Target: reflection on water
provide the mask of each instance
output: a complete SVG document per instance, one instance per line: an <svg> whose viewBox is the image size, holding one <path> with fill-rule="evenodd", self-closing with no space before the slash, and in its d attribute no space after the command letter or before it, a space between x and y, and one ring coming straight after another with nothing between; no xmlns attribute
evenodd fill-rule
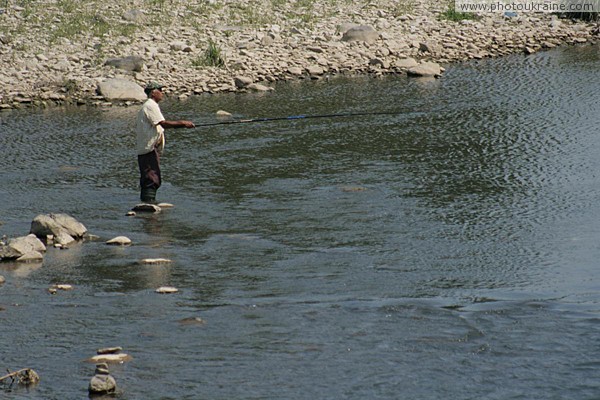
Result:
<svg viewBox="0 0 600 400"><path fill-rule="evenodd" d="M40 372L44 383L30 392L9 392L7 398L78 398L93 368L80 363L100 347L121 345L135 360L113 370L126 398L456 398L596 398L599 388L596 382L598 302L597 244L599 236L598 177L599 163L598 48L590 46L451 66L441 80L348 78L280 85L274 93L207 96L162 105L165 116L212 123L219 108L244 118L392 111L398 114L231 125L167 132L168 144L163 160L164 185L157 196L177 206L155 215L124 216L139 198L132 126L135 109L80 109L0 113L0 187L2 232L12 236L26 234L31 220L39 213L66 212L83 222L98 239L63 250L49 248L42 266L0 264L7 281L0 289L0 335L13 344L0 352L0 360L13 369L26 364ZM132 247L107 247L104 241L121 234L133 239ZM46 289L53 283L72 283L76 289L49 297ZM156 295L155 288L167 285L180 288L178 295ZM173 264L140 265L142 258L169 258ZM201 317L205 324L180 324Z"/></svg>

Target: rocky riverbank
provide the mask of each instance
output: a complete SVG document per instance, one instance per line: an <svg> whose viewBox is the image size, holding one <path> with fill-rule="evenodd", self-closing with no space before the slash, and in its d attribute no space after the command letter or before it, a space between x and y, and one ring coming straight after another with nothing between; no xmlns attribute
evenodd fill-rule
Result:
<svg viewBox="0 0 600 400"><path fill-rule="evenodd" d="M594 43L600 41L597 24L563 18L549 14L523 14L519 15L485 14L473 19L463 19L450 11L446 2L427 0L375 0L371 1L325 0L248 0L242 1L220 0L187 1L177 0L136 0L109 2L92 1L81 3L74 0L48 0L31 2L8 1L0 16L0 109L70 103L108 106L114 104L132 104L144 98L141 88L148 80L156 80L166 85L170 94L182 98L198 94L245 90L270 90L269 83L292 79L315 79L338 74L408 74L437 76L442 72L441 64L494 57L520 52L530 53L562 45Z"/></svg>

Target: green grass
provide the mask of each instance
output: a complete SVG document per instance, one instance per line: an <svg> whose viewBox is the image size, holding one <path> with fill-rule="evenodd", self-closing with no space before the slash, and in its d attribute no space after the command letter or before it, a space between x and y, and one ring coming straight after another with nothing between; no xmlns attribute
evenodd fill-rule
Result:
<svg viewBox="0 0 600 400"><path fill-rule="evenodd" d="M456 11L455 7L454 2L449 3L446 11L440 14L440 19L443 19L456 22L459 22L463 20L474 20L478 19L477 15L473 13L468 13Z"/></svg>
<svg viewBox="0 0 600 400"><path fill-rule="evenodd" d="M196 59L192 61L192 66L197 68L204 67L225 67L225 59L219 46L213 41L209 39L209 43L207 48L201 56Z"/></svg>
<svg viewBox="0 0 600 400"><path fill-rule="evenodd" d="M410 14L414 12L415 6L414 2L411 0L399 0L391 10L391 13L394 17L398 17L403 15Z"/></svg>
<svg viewBox="0 0 600 400"><path fill-rule="evenodd" d="M116 22L110 23L105 18L98 14L88 13L75 13L62 19L51 32L50 37L50 42L54 43L62 38L71 39L87 33L95 37L102 37L105 35L112 35L132 37L138 28L135 24L129 23Z"/></svg>

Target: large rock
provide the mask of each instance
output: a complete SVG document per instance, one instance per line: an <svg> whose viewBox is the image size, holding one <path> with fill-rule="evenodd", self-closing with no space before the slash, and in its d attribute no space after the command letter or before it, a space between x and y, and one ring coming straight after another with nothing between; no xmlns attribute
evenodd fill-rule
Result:
<svg viewBox="0 0 600 400"><path fill-rule="evenodd" d="M407 69L412 68L418 66L418 62L413 58L406 58L404 59L399 59L394 62L394 65L399 68L405 68Z"/></svg>
<svg viewBox="0 0 600 400"><path fill-rule="evenodd" d="M441 69L440 65L434 62L424 62L414 67L409 68L407 72L409 75L425 77L432 77L441 75Z"/></svg>
<svg viewBox="0 0 600 400"><path fill-rule="evenodd" d="M253 79L249 77L243 76L235 76L234 79L235 86L240 89L245 88L252 84L253 83Z"/></svg>
<svg viewBox="0 0 600 400"><path fill-rule="evenodd" d="M8 242L8 246L23 255L27 253L34 252L42 252L46 251L46 246L33 234L29 235L12 239Z"/></svg>
<svg viewBox="0 0 600 400"><path fill-rule="evenodd" d="M30 261L43 259L42 253L46 251L45 246L35 235L31 234L27 236L10 239L7 244L0 246L0 260L7 260Z"/></svg>
<svg viewBox="0 0 600 400"><path fill-rule="evenodd" d="M105 65L112 66L119 69L128 71L141 72L143 68L144 64L144 59L139 56L128 56L121 58L116 58L108 59L105 63Z"/></svg>
<svg viewBox="0 0 600 400"><path fill-rule="evenodd" d="M142 101L148 98L147 97L142 87L136 83L123 78L112 78L104 81L99 84L97 89L99 94L106 98L108 100L131 100Z"/></svg>
<svg viewBox="0 0 600 400"><path fill-rule="evenodd" d="M380 34L370 26L357 26L349 29L344 33L341 40L344 41L360 41L368 43L373 43L379 39Z"/></svg>
<svg viewBox="0 0 600 400"><path fill-rule="evenodd" d="M60 233L65 233L76 239L82 238L87 232L86 227L74 218L66 214L40 214L32 221L30 233L31 233L38 237L45 238L49 235L59 236Z"/></svg>

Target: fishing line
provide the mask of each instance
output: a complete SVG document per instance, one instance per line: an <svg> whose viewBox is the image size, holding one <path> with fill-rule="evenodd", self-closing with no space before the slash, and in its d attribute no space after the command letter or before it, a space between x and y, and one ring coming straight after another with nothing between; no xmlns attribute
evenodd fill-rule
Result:
<svg viewBox="0 0 600 400"><path fill-rule="evenodd" d="M331 114L309 115L296 115L280 117L255 118L247 119L236 119L211 123L195 124L195 128L201 127L205 127L221 125L227 125L247 123L253 123L277 121L287 121L304 119L325 118L349 117L378 115L398 115L403 113L401 112L360 112L358 113L341 113Z"/></svg>

